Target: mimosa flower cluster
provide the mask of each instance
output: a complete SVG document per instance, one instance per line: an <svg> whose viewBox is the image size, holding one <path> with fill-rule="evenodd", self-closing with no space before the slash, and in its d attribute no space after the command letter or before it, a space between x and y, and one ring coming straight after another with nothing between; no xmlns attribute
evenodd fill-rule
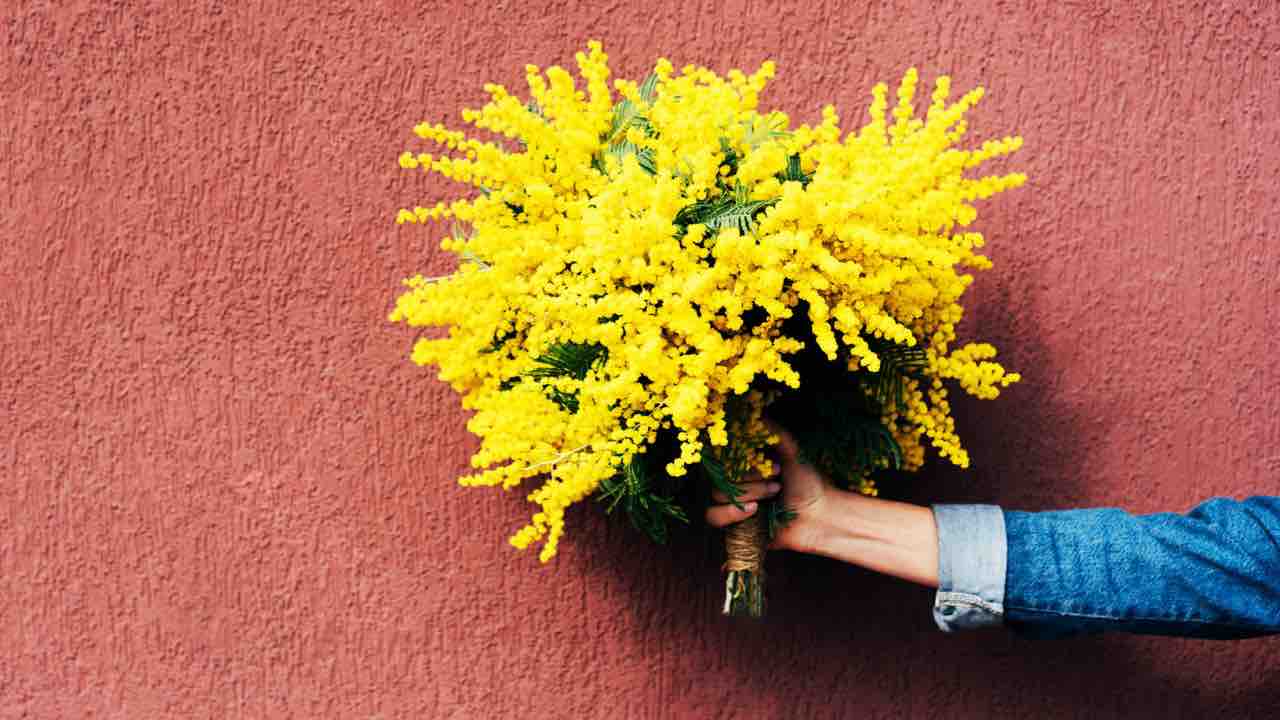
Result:
<svg viewBox="0 0 1280 720"><path fill-rule="evenodd" d="M874 86L866 124L846 132L834 107L823 107L820 123L792 128L787 113L758 109L759 97L776 70L768 61L751 75L659 61L646 83L613 79L600 42L575 56L581 82L561 67L527 67L528 101L488 83L489 103L462 112L463 120L514 142L482 142L436 122L413 129L430 146L404 151L398 164L474 185L473 197L399 210L402 225L450 219L455 227L440 243L460 259L450 275L409 277L389 319L418 327L447 327L447 336L421 337L412 349L414 363L434 366L473 412L467 428L482 439L463 485L526 487L538 509L510 541L521 549L540 542L543 563L553 557L565 528L565 512L648 453L650 471L681 479L707 455L736 450L740 468L764 468L771 437L760 423L772 397L806 383L788 359L809 345L853 376L880 374L885 346L923 350L919 371L902 378L902 402L886 404L879 418L901 450L902 470L921 467L926 443L957 466L969 464L948 406L947 379L977 398L992 398L1020 377L994 362L995 348L981 342L952 348L963 310L959 300L974 277L962 270L990 268L981 234L970 229L978 214L973 202L1025 183L1022 173L969 177L969 170L1021 147L1021 138L1009 137L961 150L966 114L983 96L980 87L952 100L949 78L938 77L922 115L916 109L918 74L909 69L897 89L892 108L887 85ZM672 440L667 456L651 457L663 434ZM746 417L735 424L725 409L735 401ZM571 356L584 361L571 369L556 359ZM855 488L875 492L866 476Z"/></svg>

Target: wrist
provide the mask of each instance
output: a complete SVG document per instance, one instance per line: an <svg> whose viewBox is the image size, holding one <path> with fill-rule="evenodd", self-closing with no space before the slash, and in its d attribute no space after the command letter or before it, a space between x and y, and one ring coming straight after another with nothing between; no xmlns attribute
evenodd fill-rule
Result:
<svg viewBox="0 0 1280 720"><path fill-rule="evenodd" d="M837 549L851 542L879 542L884 539L874 523L866 521L869 513L868 503L875 503L874 499L851 491L829 488L823 502L813 515L812 532L808 535L809 546L805 551L814 554L833 556Z"/></svg>
<svg viewBox="0 0 1280 720"><path fill-rule="evenodd" d="M936 588L938 565L937 530L932 510L927 507L865 496L858 493L830 488L811 517L810 531L798 537L799 551L829 557Z"/></svg>

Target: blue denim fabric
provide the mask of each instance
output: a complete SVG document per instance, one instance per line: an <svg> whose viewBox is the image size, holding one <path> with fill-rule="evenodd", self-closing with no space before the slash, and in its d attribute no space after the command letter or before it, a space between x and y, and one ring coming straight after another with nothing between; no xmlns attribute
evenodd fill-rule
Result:
<svg viewBox="0 0 1280 720"><path fill-rule="evenodd" d="M951 632L1002 624L1006 574L1006 530L1001 507L990 505L941 504L932 506L938 532L939 560L939 587L935 597L933 615L935 622L942 631Z"/></svg>
<svg viewBox="0 0 1280 720"><path fill-rule="evenodd" d="M1136 515L1112 508L1040 512L1002 511L1004 541L993 540L998 526L988 506L933 506L939 529L940 583L934 613L940 627L949 630L993 624L1000 621L1017 633L1037 637L1053 637L1110 631L1220 639L1233 639L1280 633L1280 497L1252 497L1242 501L1225 498L1210 499L1185 514L1167 513ZM998 592L991 587L998 556L1004 555L1005 582ZM973 554L988 556L985 562L964 558ZM987 604L958 602L977 597Z"/></svg>
<svg viewBox="0 0 1280 720"><path fill-rule="evenodd" d="M1164 513L1136 516L1114 508L1045 512L1005 511L1008 566L1004 605L1006 626L1022 634L1049 637L1115 630L1137 633L1221 639L1243 638L1280 632L1280 497L1253 497L1240 501L1220 497L1203 502L1186 514Z"/></svg>

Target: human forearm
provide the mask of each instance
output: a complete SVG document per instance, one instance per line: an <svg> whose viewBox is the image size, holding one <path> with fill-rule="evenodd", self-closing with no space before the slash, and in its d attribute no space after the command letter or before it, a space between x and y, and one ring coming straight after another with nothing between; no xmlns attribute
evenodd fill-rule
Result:
<svg viewBox="0 0 1280 720"><path fill-rule="evenodd" d="M792 549L829 557L931 587L938 586L938 544L937 531L932 510L928 507L870 497L851 492L829 489L822 499L822 506L805 521L811 522L811 530L800 544Z"/></svg>

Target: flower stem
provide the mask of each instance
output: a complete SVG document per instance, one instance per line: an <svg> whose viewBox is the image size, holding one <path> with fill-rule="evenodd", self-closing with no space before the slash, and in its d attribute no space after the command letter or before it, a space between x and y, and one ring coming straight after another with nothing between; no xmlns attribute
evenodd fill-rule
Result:
<svg viewBox="0 0 1280 720"><path fill-rule="evenodd" d="M765 612L765 599L764 595L765 577L763 564L765 545L765 531L763 518L757 513L727 528L725 540L727 559L724 568L727 572L725 588L725 597L722 611L724 615L747 617L762 617Z"/></svg>

